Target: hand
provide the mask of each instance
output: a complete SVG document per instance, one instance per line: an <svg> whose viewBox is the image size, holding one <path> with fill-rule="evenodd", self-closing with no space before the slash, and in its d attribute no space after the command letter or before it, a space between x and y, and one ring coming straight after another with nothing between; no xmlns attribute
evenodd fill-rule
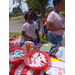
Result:
<svg viewBox="0 0 75 75"><path fill-rule="evenodd" d="M37 20L36 21L37 23Z"/></svg>
<svg viewBox="0 0 75 75"><path fill-rule="evenodd" d="M33 39L34 38L30 37L30 40L33 41Z"/></svg>
<svg viewBox="0 0 75 75"><path fill-rule="evenodd" d="M60 29L65 30L65 26L61 26L63 27Z"/></svg>
<svg viewBox="0 0 75 75"><path fill-rule="evenodd" d="M41 42L40 41L40 37L38 38L37 39L37 43Z"/></svg>

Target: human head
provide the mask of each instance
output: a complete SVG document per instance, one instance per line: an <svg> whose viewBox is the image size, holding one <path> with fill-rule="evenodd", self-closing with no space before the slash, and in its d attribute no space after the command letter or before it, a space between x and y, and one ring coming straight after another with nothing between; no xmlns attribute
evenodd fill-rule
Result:
<svg viewBox="0 0 75 75"><path fill-rule="evenodd" d="M46 16L45 17L47 18L48 17L48 13L44 15Z"/></svg>
<svg viewBox="0 0 75 75"><path fill-rule="evenodd" d="M32 7L29 7L28 11L31 12L32 12Z"/></svg>
<svg viewBox="0 0 75 75"><path fill-rule="evenodd" d="M64 1L62 0L53 0L53 3L54 7L58 12L63 10L64 5Z"/></svg>
<svg viewBox="0 0 75 75"><path fill-rule="evenodd" d="M29 12L27 12L27 20L30 24L32 22L33 18L33 14Z"/></svg>

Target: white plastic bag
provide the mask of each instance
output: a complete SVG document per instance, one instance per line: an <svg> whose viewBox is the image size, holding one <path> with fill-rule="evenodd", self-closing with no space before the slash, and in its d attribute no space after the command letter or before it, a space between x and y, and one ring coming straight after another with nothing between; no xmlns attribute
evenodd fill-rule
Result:
<svg viewBox="0 0 75 75"><path fill-rule="evenodd" d="M21 36L19 36L19 39L13 41L9 41L9 44L11 44L12 48L19 47L21 42Z"/></svg>
<svg viewBox="0 0 75 75"><path fill-rule="evenodd" d="M65 61L65 47L60 46L58 49L58 52L55 54L58 59L64 61Z"/></svg>

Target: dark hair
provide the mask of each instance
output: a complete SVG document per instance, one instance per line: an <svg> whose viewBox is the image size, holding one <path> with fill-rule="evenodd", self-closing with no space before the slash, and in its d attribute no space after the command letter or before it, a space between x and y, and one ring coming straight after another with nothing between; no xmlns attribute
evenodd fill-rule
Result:
<svg viewBox="0 0 75 75"><path fill-rule="evenodd" d="M55 4L58 4L62 1L64 0L53 0L53 4L55 8Z"/></svg>
<svg viewBox="0 0 75 75"><path fill-rule="evenodd" d="M31 8L30 6L28 10L32 10L32 6Z"/></svg>
<svg viewBox="0 0 75 75"><path fill-rule="evenodd" d="M25 14L24 18L25 18L26 21L27 19L27 17L28 15L32 17L31 18L35 21L37 20L37 16L34 12L30 12L26 11Z"/></svg>
<svg viewBox="0 0 75 75"><path fill-rule="evenodd" d="M30 16L31 18L32 20L33 18L33 14L31 12L27 12L27 17Z"/></svg>

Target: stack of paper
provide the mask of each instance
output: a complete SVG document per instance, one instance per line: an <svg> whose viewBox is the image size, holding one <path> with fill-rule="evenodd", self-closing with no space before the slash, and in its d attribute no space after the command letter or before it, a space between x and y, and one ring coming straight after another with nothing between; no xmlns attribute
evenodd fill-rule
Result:
<svg viewBox="0 0 75 75"><path fill-rule="evenodd" d="M45 74L52 75L65 75L65 63L60 61L61 60L56 61L58 60L51 61L54 59L52 59L49 63L47 67L45 67L44 72L45 72L47 73ZM45 70L46 70L47 71L45 71Z"/></svg>

